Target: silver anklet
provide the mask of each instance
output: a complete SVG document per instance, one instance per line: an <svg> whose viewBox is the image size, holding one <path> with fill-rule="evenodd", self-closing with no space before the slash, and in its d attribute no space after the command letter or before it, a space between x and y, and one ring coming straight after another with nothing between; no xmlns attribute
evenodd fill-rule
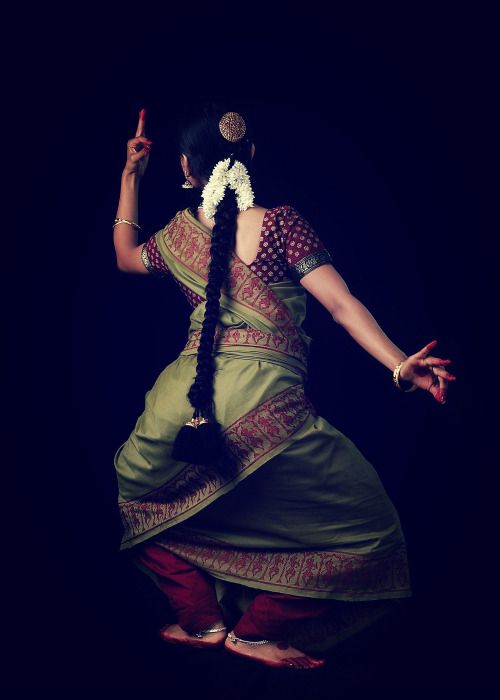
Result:
<svg viewBox="0 0 500 700"><path fill-rule="evenodd" d="M233 632L231 630L228 634L229 639L230 639L233 644L238 644L236 643L240 642L247 645L261 645L271 643L270 640L261 640L255 641L245 640L235 636Z"/></svg>
<svg viewBox="0 0 500 700"><path fill-rule="evenodd" d="M193 634L193 636L200 638L202 638L204 634L209 633L214 633L226 630L227 629L224 625L223 627L205 629Z"/></svg>

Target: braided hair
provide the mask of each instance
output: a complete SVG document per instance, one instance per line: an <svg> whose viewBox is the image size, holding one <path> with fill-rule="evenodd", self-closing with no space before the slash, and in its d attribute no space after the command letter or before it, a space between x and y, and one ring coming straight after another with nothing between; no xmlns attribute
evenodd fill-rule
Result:
<svg viewBox="0 0 500 700"><path fill-rule="evenodd" d="M227 476L234 472L236 465L221 430L221 426L215 421L215 408L213 402L213 383L215 368L213 349L220 308L220 295L228 274L230 257L234 248L238 209L235 191L227 186L223 198L218 205L214 217L215 224L211 232L211 241L207 283L205 289L205 310L197 356L196 376L186 396L194 409L193 418L207 419L195 428L188 424L181 428L174 443L173 458L182 460L215 466L222 475ZM179 142L180 152L188 156L192 175L200 181L208 181L217 162L229 158L229 168L238 160L250 169L253 136L248 118L241 109L236 110L245 118L246 129L244 137L236 142L228 141L222 134L219 128L220 119L227 111L234 111L234 107L217 102L204 103L201 110L181 131Z"/></svg>

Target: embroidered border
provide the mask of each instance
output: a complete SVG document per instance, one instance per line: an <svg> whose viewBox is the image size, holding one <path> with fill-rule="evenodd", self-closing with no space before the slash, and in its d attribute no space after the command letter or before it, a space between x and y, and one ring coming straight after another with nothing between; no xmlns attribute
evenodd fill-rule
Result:
<svg viewBox="0 0 500 700"><path fill-rule="evenodd" d="M215 575L224 574L242 582L249 581L281 587L285 590L305 590L319 592L327 592L360 597L377 594L410 594L410 583L406 544L402 543L397 549L385 554L359 554L328 550L280 550L276 551L237 549L231 546L218 546L208 538L177 533L170 530L155 538L155 542L190 562Z"/></svg>
<svg viewBox="0 0 500 700"><path fill-rule="evenodd" d="M272 322L285 338L290 338L297 347L304 344L294 320L285 304L273 290L233 253L224 293L242 305L263 316L268 322ZM208 267L210 256L210 235L196 221L188 217L187 210L180 210L161 232L163 244L176 259L204 281L208 280Z"/></svg>
<svg viewBox="0 0 500 700"><path fill-rule="evenodd" d="M141 258L143 263L146 268L150 273L154 274L155 270L149 259L146 248L147 242L145 242L142 247L141 252Z"/></svg>
<svg viewBox="0 0 500 700"><path fill-rule="evenodd" d="M293 435L305 422L314 409L305 393L303 383L290 386L274 395L241 417L224 431L231 450L237 458L239 466L238 474L233 479L238 478L256 462ZM174 479L136 499L118 502L124 530L122 543L128 542L137 536L192 510L211 497L228 483L215 471L200 465L188 464Z"/></svg>
<svg viewBox="0 0 500 700"><path fill-rule="evenodd" d="M309 272L324 264L333 262L328 250L324 249L320 251L312 253L293 265L297 278L300 279L306 275Z"/></svg>
<svg viewBox="0 0 500 700"><path fill-rule="evenodd" d="M303 343L298 344L292 339L265 332L252 328L226 328L221 331L220 327L216 330L215 339L216 347L227 345L232 346L248 346L257 347L291 356L299 360L304 366L306 370L308 357ZM201 330L195 330L191 334L182 352L193 350L199 347L201 335Z"/></svg>
<svg viewBox="0 0 500 700"><path fill-rule="evenodd" d="M162 264L166 269L161 269L154 264L153 263L150 257L151 253L150 249L148 253L148 247L155 244L154 236L143 243L141 250L141 259L148 272L155 276L159 278L164 278L169 276L170 272L162 260ZM154 256L155 247L153 250L153 254Z"/></svg>

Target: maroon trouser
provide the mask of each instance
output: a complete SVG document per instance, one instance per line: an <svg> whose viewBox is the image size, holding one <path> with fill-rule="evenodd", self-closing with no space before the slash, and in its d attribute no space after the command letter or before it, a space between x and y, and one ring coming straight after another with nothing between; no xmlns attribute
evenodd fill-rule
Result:
<svg viewBox="0 0 500 700"><path fill-rule="evenodd" d="M183 629L192 634L212 626L224 617L218 602L211 577L195 566L155 543L147 543L139 548L138 559L157 574L161 590L165 593L176 616L177 622ZM234 628L234 634L244 639L268 639L277 641L285 637L291 623L312 619L330 610L333 600L316 599L272 592L257 594Z"/></svg>

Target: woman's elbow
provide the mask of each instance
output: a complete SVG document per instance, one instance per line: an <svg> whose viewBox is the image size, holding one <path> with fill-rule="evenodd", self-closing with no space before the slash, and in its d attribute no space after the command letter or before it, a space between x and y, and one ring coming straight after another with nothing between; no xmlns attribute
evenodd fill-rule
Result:
<svg viewBox="0 0 500 700"><path fill-rule="evenodd" d="M125 261L117 257L116 262L117 269L121 272L125 273L129 271Z"/></svg>
<svg viewBox="0 0 500 700"><path fill-rule="evenodd" d="M339 325L343 325L352 312L354 307L360 302L350 293L342 295L342 299L336 299L335 302L330 305L329 311L334 321Z"/></svg>

